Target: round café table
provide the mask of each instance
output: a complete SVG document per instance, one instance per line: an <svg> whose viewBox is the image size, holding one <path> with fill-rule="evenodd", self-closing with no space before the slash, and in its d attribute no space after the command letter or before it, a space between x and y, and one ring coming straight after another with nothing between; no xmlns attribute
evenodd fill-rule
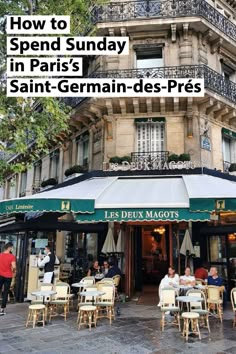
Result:
<svg viewBox="0 0 236 354"><path fill-rule="evenodd" d="M43 299L43 303L46 307L45 318L45 326L47 323L47 318L48 308L46 303L45 305L45 298L47 297L51 297L53 295L57 294L57 292L53 290L47 290L49 291L44 290L46 291L35 291L31 293L34 296L38 297L42 297Z"/></svg>
<svg viewBox="0 0 236 354"><path fill-rule="evenodd" d="M190 296L178 296L177 295L176 300L179 302L188 304L192 302L202 302L203 300L203 298L201 297L196 296L192 296L188 295Z"/></svg>
<svg viewBox="0 0 236 354"><path fill-rule="evenodd" d="M95 301L95 297L96 298L105 294L105 292L103 291L93 290L95 291L86 291L80 292L80 295L86 298L87 297L92 297L92 301L91 301L94 306Z"/></svg>
<svg viewBox="0 0 236 354"><path fill-rule="evenodd" d="M49 291L44 290L46 291L35 291L31 293L34 296L38 297L42 297L43 299L43 304L45 304L45 298L57 294L57 292L53 290L47 290Z"/></svg>

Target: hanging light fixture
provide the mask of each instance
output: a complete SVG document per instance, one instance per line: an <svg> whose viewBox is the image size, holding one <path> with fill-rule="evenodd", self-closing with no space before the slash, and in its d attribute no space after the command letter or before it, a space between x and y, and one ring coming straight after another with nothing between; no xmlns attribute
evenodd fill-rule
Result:
<svg viewBox="0 0 236 354"><path fill-rule="evenodd" d="M153 233L160 233L158 234L163 235L165 232L166 231L164 226L159 226L158 228L154 228Z"/></svg>

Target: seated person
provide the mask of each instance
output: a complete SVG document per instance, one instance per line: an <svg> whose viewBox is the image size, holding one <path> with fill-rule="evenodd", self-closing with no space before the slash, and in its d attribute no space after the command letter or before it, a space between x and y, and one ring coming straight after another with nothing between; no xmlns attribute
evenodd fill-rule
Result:
<svg viewBox="0 0 236 354"><path fill-rule="evenodd" d="M179 284L179 275L175 273L175 268L171 266L168 269L168 273L161 281L159 287L159 298L160 302L159 302L158 306L161 306L162 296L161 292L163 288L172 286L176 286L176 288Z"/></svg>
<svg viewBox="0 0 236 354"><path fill-rule="evenodd" d="M122 273L119 267L117 265L116 266L114 262L109 262L109 269L105 276L105 278L111 278L115 276L116 275L120 275L121 277Z"/></svg>
<svg viewBox="0 0 236 354"><path fill-rule="evenodd" d="M195 278L204 280L205 281L208 277L208 265L207 263L203 263L201 267L197 268L195 271Z"/></svg>
<svg viewBox="0 0 236 354"><path fill-rule="evenodd" d="M94 276L98 273L100 273L100 267L98 261L94 261L93 265L88 271L87 276Z"/></svg>
<svg viewBox="0 0 236 354"><path fill-rule="evenodd" d="M185 275L181 276L180 277L180 285L193 286L197 285L196 284L196 281L194 276L191 276L191 272L190 267L186 267L185 270Z"/></svg>
<svg viewBox="0 0 236 354"><path fill-rule="evenodd" d="M104 276L108 273L109 269L109 265L108 261L104 261L103 263L102 272L104 275Z"/></svg>
<svg viewBox="0 0 236 354"><path fill-rule="evenodd" d="M216 267L211 267L210 270L210 275L208 277L208 286L216 286L220 287L220 291L224 292L223 293L223 306L225 306L227 302L227 296L225 288L223 279L222 278L218 276L218 271Z"/></svg>

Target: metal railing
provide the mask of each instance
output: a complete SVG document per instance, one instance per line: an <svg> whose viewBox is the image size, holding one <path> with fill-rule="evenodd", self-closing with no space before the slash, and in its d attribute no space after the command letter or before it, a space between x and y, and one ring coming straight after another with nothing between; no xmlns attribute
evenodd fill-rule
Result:
<svg viewBox="0 0 236 354"><path fill-rule="evenodd" d="M231 164L230 162L224 161L223 162L223 171L225 172L229 172L229 168Z"/></svg>
<svg viewBox="0 0 236 354"><path fill-rule="evenodd" d="M139 163L142 164L148 164L153 165L153 164L161 161L163 162L167 162L168 160L169 155L169 151L152 151L148 152L132 152L131 155L131 161L137 164Z"/></svg>
<svg viewBox="0 0 236 354"><path fill-rule="evenodd" d="M204 82L205 88L210 90L216 93L232 102L236 105L236 83L232 81L225 79L222 75L211 69L207 66L202 64L203 65L189 65L166 67L151 68L139 69L127 69L117 70L99 71L94 73L93 77L96 78L174 78L203 78Z"/></svg>
<svg viewBox="0 0 236 354"><path fill-rule="evenodd" d="M108 22L125 21L137 19L156 18L160 18L191 17L196 17L194 16L202 17L230 38L236 41L236 25L212 6L205 0L178 0L180 1L172 0L141 0L137 1L113 2L101 5L98 5L93 8L91 14L92 22L95 24L101 22Z"/></svg>

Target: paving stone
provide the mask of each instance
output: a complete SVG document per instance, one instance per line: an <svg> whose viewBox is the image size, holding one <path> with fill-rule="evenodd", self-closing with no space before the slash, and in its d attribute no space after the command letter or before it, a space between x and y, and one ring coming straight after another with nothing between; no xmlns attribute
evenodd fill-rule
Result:
<svg viewBox="0 0 236 354"><path fill-rule="evenodd" d="M222 324L214 319L210 319L211 332L210 335L206 329L201 329L202 340L201 341L196 337L190 337L187 343L176 327L168 324L163 332L160 331L160 311L154 306L137 305L134 301L121 306L121 316L117 316L116 320L110 325L108 319L102 319L98 321L98 326L90 331L84 327L79 331L76 321L77 317L77 313L71 313L66 322L61 318L57 318L53 319L52 323L44 327L29 328L25 328L25 321L28 309L28 304L17 304L9 305L9 310L4 318L0 320L0 353L6 353L13 354L17 353L64 354L134 354L170 354L174 353L193 354L236 354L236 331L232 326L232 311L229 305L229 310L224 313L224 320Z"/></svg>

